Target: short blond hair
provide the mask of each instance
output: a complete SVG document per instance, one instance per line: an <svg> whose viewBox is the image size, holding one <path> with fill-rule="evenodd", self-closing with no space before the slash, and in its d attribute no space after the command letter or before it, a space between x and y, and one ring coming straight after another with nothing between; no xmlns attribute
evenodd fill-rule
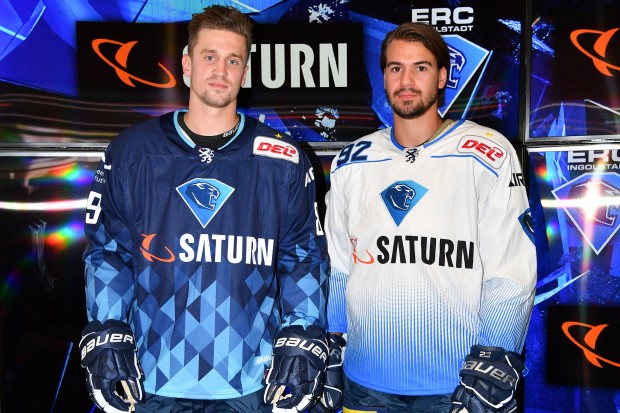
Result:
<svg viewBox="0 0 620 413"><path fill-rule="evenodd" d="M199 32L203 29L208 29L229 31L240 35L244 37L246 42L246 63L249 56L252 43L252 32L254 24L251 19L235 8L231 6L214 5L204 9L203 12L194 14L188 26L188 52L191 56L192 51L198 40Z"/></svg>

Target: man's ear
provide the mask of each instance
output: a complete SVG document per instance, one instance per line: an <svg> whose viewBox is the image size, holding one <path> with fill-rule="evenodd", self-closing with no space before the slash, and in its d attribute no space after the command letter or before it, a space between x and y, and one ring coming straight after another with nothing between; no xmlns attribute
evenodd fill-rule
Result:
<svg viewBox="0 0 620 413"><path fill-rule="evenodd" d="M241 80L241 84L239 84L243 87L245 84L246 78L249 68L250 67L246 65L244 69L243 75Z"/></svg>
<svg viewBox="0 0 620 413"><path fill-rule="evenodd" d="M447 82L447 69L444 67L440 69L439 74L438 85L438 89L442 89L446 86Z"/></svg>
<svg viewBox="0 0 620 413"><path fill-rule="evenodd" d="M185 53L182 57L182 65L183 75L188 76L192 75L191 74L191 59L189 55Z"/></svg>

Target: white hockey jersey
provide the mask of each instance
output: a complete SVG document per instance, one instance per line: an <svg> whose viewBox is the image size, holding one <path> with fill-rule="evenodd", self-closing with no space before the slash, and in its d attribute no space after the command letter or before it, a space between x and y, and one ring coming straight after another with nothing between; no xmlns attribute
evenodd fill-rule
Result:
<svg viewBox="0 0 620 413"><path fill-rule="evenodd" d="M500 346L511 351L522 351L533 303L536 278L536 261L530 214L521 168L514 149L508 140L497 132L470 121L458 121L431 142L417 148L404 148L396 142L391 128L375 132L343 148L333 161L331 169L331 188L327 195L326 231L331 264L328 309L329 331L347 332L348 341L344 361L344 373L352 380L369 388L393 394L426 395L451 393L458 384L461 363L473 344Z"/></svg>

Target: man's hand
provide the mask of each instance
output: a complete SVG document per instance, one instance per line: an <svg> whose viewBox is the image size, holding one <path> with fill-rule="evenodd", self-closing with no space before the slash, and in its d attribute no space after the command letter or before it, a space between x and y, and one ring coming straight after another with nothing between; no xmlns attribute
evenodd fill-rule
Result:
<svg viewBox="0 0 620 413"><path fill-rule="evenodd" d="M519 355L512 352L507 352L500 347L492 347L473 345L470 354L466 356L465 361L459 374L462 379L452 395L452 406L449 413L508 413L515 412L517 408L515 397L515 392L518 383L521 379L525 367Z"/></svg>
<svg viewBox="0 0 620 413"><path fill-rule="evenodd" d="M136 341L131 328L125 323L118 320L107 320L103 324L95 320L84 327L79 345L81 357L81 364L86 370L87 378L86 382L88 391L91 398L100 409L107 413L128 413L134 411L134 404L142 399L143 387L141 380L143 373L137 356Z"/></svg>
<svg viewBox="0 0 620 413"><path fill-rule="evenodd" d="M300 412L316 403L321 395L328 354L328 346L325 331L319 327L311 325L305 329L301 326L291 326L283 328L274 340L272 363L265 380L266 384L264 395L264 403L273 404L273 413L295 413Z"/></svg>

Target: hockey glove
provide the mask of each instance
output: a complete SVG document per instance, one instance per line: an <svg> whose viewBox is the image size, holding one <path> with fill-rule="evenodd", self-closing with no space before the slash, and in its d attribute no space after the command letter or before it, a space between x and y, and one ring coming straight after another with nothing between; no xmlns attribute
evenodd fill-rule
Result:
<svg viewBox="0 0 620 413"><path fill-rule="evenodd" d="M273 413L295 413L300 412L316 403L321 395L328 354L328 345L324 330L317 326L311 325L305 329L301 326L287 326L279 332L275 339L273 347L272 363L265 379L266 385L264 396L264 403L273 405Z"/></svg>
<svg viewBox="0 0 620 413"><path fill-rule="evenodd" d="M492 347L473 345L470 354L466 356L465 361L459 374L461 378L460 383L452 394L452 406L449 413L507 413L516 412L517 408L515 397L515 392L518 383L521 379L525 367L519 355L512 352L507 352L500 347Z"/></svg>
<svg viewBox="0 0 620 413"><path fill-rule="evenodd" d="M131 328L125 323L118 320L107 320L102 324L96 320L86 325L82 333L82 338L79 345L81 356L81 364L86 370L87 377L86 382L88 391L91 398L100 409L107 413L127 413L134 410L134 404L142 399L143 387L141 380L143 373L137 356L136 341Z"/></svg>
<svg viewBox="0 0 620 413"><path fill-rule="evenodd" d="M341 335L332 334L328 334L329 344L329 357L325 376L323 392L321 399L321 403L329 410L336 410L342 408L343 373L343 359L346 341Z"/></svg>

